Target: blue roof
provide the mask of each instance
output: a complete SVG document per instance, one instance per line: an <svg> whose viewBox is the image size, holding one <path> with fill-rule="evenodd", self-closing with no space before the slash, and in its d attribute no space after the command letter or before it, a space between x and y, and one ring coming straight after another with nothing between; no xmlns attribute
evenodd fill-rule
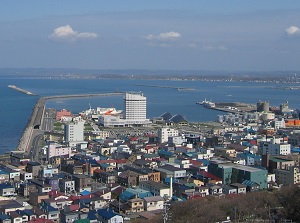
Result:
<svg viewBox="0 0 300 223"><path fill-rule="evenodd" d="M24 210L17 210L18 213L22 215L27 215L28 216L35 215L33 211L30 209L26 209Z"/></svg>
<svg viewBox="0 0 300 223"><path fill-rule="evenodd" d="M161 150L159 150L158 153L159 155L163 155L171 157L175 154L169 151Z"/></svg>
<svg viewBox="0 0 300 223"><path fill-rule="evenodd" d="M103 163L99 165L102 166L100 167L106 168L112 165L105 163Z"/></svg>
<svg viewBox="0 0 300 223"><path fill-rule="evenodd" d="M5 214L0 214L0 220L10 219L10 216Z"/></svg>
<svg viewBox="0 0 300 223"><path fill-rule="evenodd" d="M293 148L291 149L293 153L294 152L300 153L300 148Z"/></svg>
<svg viewBox="0 0 300 223"><path fill-rule="evenodd" d="M124 201L128 201L128 200L133 198L137 195L136 194L130 191L126 190L124 192L120 194L120 199Z"/></svg>
<svg viewBox="0 0 300 223"><path fill-rule="evenodd" d="M54 211L58 211L58 209L53 207L49 205L43 205L45 206L41 206L41 209L44 211L49 212Z"/></svg>
<svg viewBox="0 0 300 223"><path fill-rule="evenodd" d="M256 182L248 180L245 180L242 184L246 185L247 186L251 186L258 183L256 183Z"/></svg>
<svg viewBox="0 0 300 223"><path fill-rule="evenodd" d="M198 159L198 161L202 162L204 166L208 166L209 164L209 160L205 159Z"/></svg>
<svg viewBox="0 0 300 223"><path fill-rule="evenodd" d="M100 209L96 212L98 212L98 216L99 215L106 218L106 219L110 219L115 216L119 214L114 213L112 210L108 209Z"/></svg>
<svg viewBox="0 0 300 223"><path fill-rule="evenodd" d="M83 191L79 193L84 196L87 195L91 194L92 193L86 190Z"/></svg>
<svg viewBox="0 0 300 223"><path fill-rule="evenodd" d="M169 186L170 184L170 177L166 177L165 179L164 177L164 183L168 184ZM179 179L175 178L173 178L172 181L174 183L179 182Z"/></svg>
<svg viewBox="0 0 300 223"><path fill-rule="evenodd" d="M0 174L9 174L5 171L0 169Z"/></svg>
<svg viewBox="0 0 300 223"><path fill-rule="evenodd" d="M14 188L10 183L2 183L1 185L0 183L0 187L1 189Z"/></svg>
<svg viewBox="0 0 300 223"><path fill-rule="evenodd" d="M90 210L88 213L88 219L91 220L97 220L97 216L95 215L97 214L96 210Z"/></svg>

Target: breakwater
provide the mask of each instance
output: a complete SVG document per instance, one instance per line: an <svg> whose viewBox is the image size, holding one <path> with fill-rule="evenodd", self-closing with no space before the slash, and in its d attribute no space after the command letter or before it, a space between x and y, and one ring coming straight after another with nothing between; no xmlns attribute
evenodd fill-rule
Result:
<svg viewBox="0 0 300 223"><path fill-rule="evenodd" d="M117 92L119 93L107 93L85 94L76 94L66 95L46 96L38 99L34 107L31 115L26 126L20 139L18 145L17 150L27 152L29 152L31 147L31 142L34 131L35 130L43 130L39 128L41 128L43 120L43 116L45 108L45 104L47 100L55 99L60 98L71 98L84 97L115 96L121 96L125 93L121 93Z"/></svg>
<svg viewBox="0 0 300 223"><path fill-rule="evenodd" d="M179 91L194 91L196 90L192 88L180 87L167 86L153 85L140 84L136 84L136 86L152 87L157 88L166 88L175 89Z"/></svg>
<svg viewBox="0 0 300 223"><path fill-rule="evenodd" d="M14 85L8 85L8 88L10 88L23 93L29 95L34 96L38 95L31 92L24 89L18 87Z"/></svg>

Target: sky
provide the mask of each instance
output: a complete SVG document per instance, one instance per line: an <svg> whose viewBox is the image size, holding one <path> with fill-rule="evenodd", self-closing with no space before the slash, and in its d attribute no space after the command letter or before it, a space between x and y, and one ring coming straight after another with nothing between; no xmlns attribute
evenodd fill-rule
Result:
<svg viewBox="0 0 300 223"><path fill-rule="evenodd" d="M0 0L0 68L70 68L93 69L136 69L159 70L199 70L222 71L261 71L300 70L300 0L294 0L156 0L54 0Z"/></svg>

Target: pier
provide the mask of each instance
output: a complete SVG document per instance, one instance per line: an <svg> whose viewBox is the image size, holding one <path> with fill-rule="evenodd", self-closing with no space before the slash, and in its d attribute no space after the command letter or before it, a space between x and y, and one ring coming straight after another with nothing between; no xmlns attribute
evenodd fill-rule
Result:
<svg viewBox="0 0 300 223"><path fill-rule="evenodd" d="M29 95L34 96L38 95L31 92L24 89L18 87L14 85L8 85L8 88L10 88L23 93Z"/></svg>
<svg viewBox="0 0 300 223"><path fill-rule="evenodd" d="M19 151L23 151L27 153L29 153L31 148L32 142L35 137L43 133L43 131L41 128L43 120L43 116L45 108L45 104L47 100L55 99L60 98L72 98L83 97L112 96L121 96L125 93L121 93L117 92L119 93L106 93L84 94L80 94L62 95L50 96L42 97L38 99L26 126L18 145L17 150Z"/></svg>
<svg viewBox="0 0 300 223"><path fill-rule="evenodd" d="M256 105L244 103L238 102L215 102L215 107L206 107L206 108L214 110L223 111L221 112L236 113L240 113L251 112L256 111ZM202 104L198 102L197 102L196 104Z"/></svg>

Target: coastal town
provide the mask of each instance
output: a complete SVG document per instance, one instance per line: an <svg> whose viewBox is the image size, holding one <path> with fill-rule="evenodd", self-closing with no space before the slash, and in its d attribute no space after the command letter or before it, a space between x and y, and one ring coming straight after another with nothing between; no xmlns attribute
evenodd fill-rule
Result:
<svg viewBox="0 0 300 223"><path fill-rule="evenodd" d="M299 161L300 131L299 111L289 108L288 101L277 107L271 107L269 101L258 101L256 106L239 103L224 104L205 101L197 103L205 108L226 111L223 115L218 115L215 122L199 123L191 123L179 114L173 115L167 112L158 117L147 119L147 98L143 93L127 92L122 94L124 98L124 110L113 108L91 108L76 115L66 109L56 111L51 108L46 108L43 103L50 98L40 98L21 140L18 149L10 152L9 156L1 158L0 169L0 222L8 223L21 222L51 223L130 222L140 219L147 220L160 216L164 223L170 221L173 204L210 197L215 198L230 196L240 196L258 191L277 190L284 186L289 186L300 183L300 165ZM232 222L232 218L228 217L221 222Z"/></svg>

